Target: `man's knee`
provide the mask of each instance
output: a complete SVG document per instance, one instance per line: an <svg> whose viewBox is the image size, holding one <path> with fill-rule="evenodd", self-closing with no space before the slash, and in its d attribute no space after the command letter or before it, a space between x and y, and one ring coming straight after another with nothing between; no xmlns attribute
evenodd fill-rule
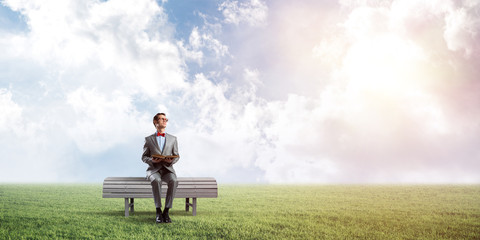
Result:
<svg viewBox="0 0 480 240"><path fill-rule="evenodd" d="M168 183L169 187L176 187L178 186L178 182L176 178L171 178L173 179L170 179Z"/></svg>
<svg viewBox="0 0 480 240"><path fill-rule="evenodd" d="M154 184L158 184L161 183L161 176L160 178L159 174L153 174L149 176L149 179L152 185Z"/></svg>

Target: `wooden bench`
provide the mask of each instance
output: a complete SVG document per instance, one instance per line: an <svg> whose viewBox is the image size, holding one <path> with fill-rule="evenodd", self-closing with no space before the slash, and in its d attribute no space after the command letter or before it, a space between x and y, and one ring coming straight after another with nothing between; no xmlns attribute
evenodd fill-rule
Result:
<svg viewBox="0 0 480 240"><path fill-rule="evenodd" d="M129 217L129 207L132 214L134 211L134 198L153 198L152 189L150 181L143 177L106 177L103 183L103 198L125 198L125 217ZM218 195L218 189L216 180L214 178L198 177L194 178L184 177L182 178L177 178L178 182L178 186L176 191L175 198L185 198L185 209L188 213L190 207L192 207L192 212L193 216L196 216L197 204L197 198L216 198ZM162 182L162 191L161 195L163 201L166 195L167 186L165 182ZM192 197L193 203L189 202Z"/></svg>

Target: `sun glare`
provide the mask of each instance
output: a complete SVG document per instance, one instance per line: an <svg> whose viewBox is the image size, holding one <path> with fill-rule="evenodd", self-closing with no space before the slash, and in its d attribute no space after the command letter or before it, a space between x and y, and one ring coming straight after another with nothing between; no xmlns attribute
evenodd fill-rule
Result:
<svg viewBox="0 0 480 240"><path fill-rule="evenodd" d="M421 50L413 44L394 36L383 36L354 43L344 61L344 69L349 80L349 90L355 91L371 91L391 95L405 94L410 91L418 91L420 86L420 78L417 66L424 58Z"/></svg>
<svg viewBox="0 0 480 240"><path fill-rule="evenodd" d="M422 49L413 43L396 36L388 35L375 36L353 43L343 61L342 71L346 80L345 98L348 112L357 120L364 119L366 123L373 121L373 116L377 116L378 124L375 126L402 124L398 114L400 110L404 116L416 119L425 124L425 130L431 133L442 134L448 131L447 121L438 102L425 87L432 76L428 76L426 68L428 61Z"/></svg>

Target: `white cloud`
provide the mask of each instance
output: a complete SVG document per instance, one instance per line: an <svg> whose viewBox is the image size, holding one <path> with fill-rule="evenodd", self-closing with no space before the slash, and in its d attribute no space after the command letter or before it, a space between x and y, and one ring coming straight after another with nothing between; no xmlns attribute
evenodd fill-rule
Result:
<svg viewBox="0 0 480 240"><path fill-rule="evenodd" d="M2 91L2 103L10 114L0 118L2 129L10 130L21 129L15 133L2 134L0 141L5 143L1 149L3 170L10 172L2 175L1 181L88 181L89 172L77 171L88 168L89 161L107 152L138 139L140 153L144 134L151 132L151 111L173 91L186 87L184 63L174 42L172 29L162 8L154 1L114 1L103 2L94 1L80 2L71 1L53 2L5 1L6 6L22 13L28 25L28 32L1 36L0 46L3 52L2 59L16 69L15 74L5 75L0 78L8 80L12 93ZM23 170L25 158L32 162L29 168ZM11 98L21 99L22 105L13 103ZM116 159L119 166L130 159ZM25 139L25 134L32 134L36 137ZM27 74L34 69L36 74ZM109 158L98 161L108 162Z"/></svg>
<svg viewBox="0 0 480 240"><path fill-rule="evenodd" d="M318 101L295 95L290 96L286 102L268 102L255 96L260 74L255 70L245 69L244 76L246 85L242 88L237 89L231 94L231 98L227 98L226 93L230 90L223 85L215 85L203 75L197 75L194 83L184 96L181 106L192 111L188 114L195 119L189 127L179 131L178 135L181 146L182 158L178 171L191 175L200 172L215 175L227 175L222 177L230 181L235 181L230 175L238 169L255 167L264 174L261 179L270 182L326 182L339 172L335 163L325 155L315 151L322 143L322 139L314 133L321 125L323 117ZM246 175L245 178L255 178L255 176Z"/></svg>
<svg viewBox="0 0 480 240"><path fill-rule="evenodd" d="M166 16L162 8L157 5L155 1L131 1L83 2L82 3L63 1L62 3L50 2L39 4L31 4L27 1L20 3L12 1L6 3L14 5L13 9L18 10L25 15L30 28L29 34L18 36L10 36L5 47L15 49L19 52L11 52L12 55L34 60L51 69L63 69L59 72L64 76L70 74L74 75L91 74L95 78L101 78L105 85L124 87L133 91L141 91L147 93L150 97L162 92L174 90L185 86L183 82L185 76L181 59L176 45L170 42L173 33L166 20ZM78 84L89 84L96 85L98 79L90 79L80 78ZM90 69L87 73L83 73L86 69ZM76 79L69 76L70 80ZM95 71L101 75L95 75Z"/></svg>
<svg viewBox="0 0 480 240"><path fill-rule="evenodd" d="M179 107L189 111L190 125L178 131L182 161L179 165L179 171L192 175L199 172L206 174L224 174L233 171L237 168L251 166L255 154L256 142L258 138L258 126L255 125L256 119L255 112L250 112L250 105L244 106L229 100L225 95L226 89L224 85L215 85L200 73L196 78L189 91L185 92Z"/></svg>
<svg viewBox="0 0 480 240"><path fill-rule="evenodd" d="M197 26L193 27L186 45L183 40L177 42L178 47L184 58L188 61L195 62L201 66L203 66L205 62L215 62L219 63L224 57L228 57L232 55L230 55L228 46L223 44L217 37L222 34L222 29L221 25L208 22L208 16L203 14L199 13L204 22L202 27L200 28Z"/></svg>
<svg viewBox="0 0 480 240"><path fill-rule="evenodd" d="M420 37L427 38L428 44L439 45L434 41L444 43L428 36L437 37L439 32L443 32L443 38L449 50L462 52L466 57L479 56L479 50L476 43L479 39L479 35L478 30L480 26L477 19L479 6L478 1L464 1L460 2L456 1L393 1L390 11L390 26L400 31L409 34L410 37L417 39Z"/></svg>
<svg viewBox="0 0 480 240"><path fill-rule="evenodd" d="M0 89L0 108L3 112L0 116L0 154L2 157L0 159L0 182L26 182L49 181L58 181L63 169L70 159L66 153L65 142L60 141L58 137L58 125L48 123L49 116L39 108L32 112L32 106L23 106L18 104L12 100L13 94L8 90L4 89ZM69 182L76 178L72 176Z"/></svg>
<svg viewBox="0 0 480 240"><path fill-rule="evenodd" d="M120 92L115 92L111 93L109 98L103 94L93 89L80 88L67 95L67 103L74 111L74 121L67 132L69 137L76 143L80 150L86 153L96 153L104 151L125 142L141 133L150 131L150 116L137 112L132 104L132 101L130 97Z"/></svg>
<svg viewBox="0 0 480 240"><path fill-rule="evenodd" d="M463 51L466 56L469 57L473 55L480 56L480 48L478 43L480 40L480 22L478 19L478 11L480 8L480 3L468 2L468 0L466 6L462 6L461 8L451 9L445 17L446 26L444 36L446 42L449 49L455 51Z"/></svg>
<svg viewBox="0 0 480 240"><path fill-rule="evenodd" d="M344 24L339 25L345 29L333 39L322 40L313 50L314 57L329 57L331 48L338 49L338 43L348 39L348 43L342 43L343 49L335 54L333 59L340 58L337 64L323 64L331 69L333 81L330 90L335 89L334 93L328 93L328 89L322 93L322 106L318 106L320 111L336 108L338 110L325 115L333 118L335 124L340 124L339 132L330 132L325 139L343 139L323 151L327 159L332 159L340 171L332 179L343 175L343 180L369 182L473 182L479 180L469 169L478 154L471 151L469 146L461 139L473 137L478 130L469 123L464 122L465 118L478 118L478 114L454 110L464 108L460 105L471 105L473 101L460 101L454 104L451 97L461 92L465 95L460 98L479 99L472 95L471 87L479 90L472 77L476 71L466 71L463 64L470 65L475 61L458 60L450 50L464 52L467 59L475 54L475 46L472 42L474 31L469 31L477 20L473 16L465 17L463 9L471 9L467 2L455 4L450 2L400 1L378 5L373 1L341 1L350 11ZM457 83L457 92L446 94L453 81ZM330 131L321 127L317 132L321 134ZM462 167L465 174L463 178L459 177ZM458 15L450 19L452 10ZM447 39L447 45L439 39ZM450 144L457 141L465 144ZM327 108L325 102L332 106ZM466 151L470 154L459 154ZM470 128L471 133L465 133Z"/></svg>
<svg viewBox="0 0 480 240"><path fill-rule="evenodd" d="M143 137L154 131L150 118L157 112L166 112L170 120L167 131L178 136L181 159L176 168L180 176L217 176L222 181L313 182L478 182L478 152L476 144L480 135L478 108L478 87L470 81L479 74L461 72L466 68L473 69L468 57L475 56L476 20L471 11L477 5L459 4L436 6L423 1L418 5L398 2L378 4L373 1L342 1L340 19L314 16L291 23L288 17L301 18L316 11L311 9L291 11L285 6L275 29L267 29L260 39L240 34L224 33L220 22L234 25L267 26L268 8L263 1L226 1L218 7L225 19L216 19L200 14L204 21L203 25L194 24L187 41L174 39L174 30L163 8L154 1L111 1L103 2L24 2L6 1L7 5L23 14L30 28L29 32L3 36L0 41L4 61L22 61L32 68L41 68L40 74L25 80L12 78L10 90L0 89L0 105L7 114L0 116L0 136L2 160L1 181L27 181L17 173L23 166L24 153L28 146L27 157L36 159L25 173L34 181L85 180L89 168L94 165L90 158L117 151L122 146L138 144L138 159L114 159L119 166L146 167L140 160ZM244 46L246 41L261 44L249 50L271 47L257 62L258 55L235 55L230 52L232 42ZM290 94L273 101L262 96L258 91L269 91L278 85ZM453 50L466 53L465 63L449 56ZM200 64L193 77L188 75L189 61ZM304 85L316 94L308 95L294 89L296 85ZM265 82L269 70L278 72L273 82ZM281 64L268 69L270 62L285 61ZM319 19L326 21L315 28L313 22ZM452 80L464 76L463 82L457 80L452 91ZM35 138L25 138L23 134L35 132ZM311 61L312 53L323 61ZM420 9L418 16L411 11L412 7ZM323 71L332 75L318 76ZM228 37L244 37L233 41ZM107 157L100 160L112 164ZM320 16L329 16L323 9ZM470 106L466 111L458 106Z"/></svg>
<svg viewBox="0 0 480 240"><path fill-rule="evenodd" d="M365 7L365 6L378 8L387 7L391 4L391 1L387 1L369 0L339 0L340 5L344 7L352 8Z"/></svg>
<svg viewBox="0 0 480 240"><path fill-rule="evenodd" d="M195 62L201 66L203 64L202 59L203 61L204 56L203 52L199 50L193 50L189 45L185 45L183 41L178 41L177 44L180 51L183 57L188 61L190 61Z"/></svg>
<svg viewBox="0 0 480 240"><path fill-rule="evenodd" d="M333 161L322 151L323 147L327 140L321 137L325 135L321 128L325 116L321 113L321 109L319 101L296 95L290 95L287 101L283 102L272 102L268 103L259 111L265 119L266 125L262 126L263 143L259 147L259 155L255 164L265 171L265 177L267 181L274 182L323 182L338 173L337 164Z"/></svg>
<svg viewBox="0 0 480 240"><path fill-rule="evenodd" d="M0 88L0 109L2 109L2 113L0 116L0 133L8 130L12 130L18 132L20 129L19 123L22 122L21 113L22 115L22 109L19 105L12 101L12 96L11 92L4 88Z"/></svg>
<svg viewBox="0 0 480 240"><path fill-rule="evenodd" d="M215 58L225 57L228 53L228 48L227 46L222 44L218 39L214 38L212 34L206 33L200 33L198 29L198 27L194 27L189 38L189 43L192 48L193 49L198 51L199 50L203 48L204 48L214 53Z"/></svg>
<svg viewBox="0 0 480 240"><path fill-rule="evenodd" d="M386 32L388 29L388 9L383 8L361 7L356 8L350 13L348 18L343 25L345 28L347 34L357 39L368 37L372 34L376 34L380 32Z"/></svg>
<svg viewBox="0 0 480 240"><path fill-rule="evenodd" d="M262 26L266 25L267 21L268 13L268 8L265 2L260 0L251 0L248 2L244 2L232 1L228 0L219 5L218 11L221 11L225 19L224 22L238 25L242 23L245 23L251 26Z"/></svg>

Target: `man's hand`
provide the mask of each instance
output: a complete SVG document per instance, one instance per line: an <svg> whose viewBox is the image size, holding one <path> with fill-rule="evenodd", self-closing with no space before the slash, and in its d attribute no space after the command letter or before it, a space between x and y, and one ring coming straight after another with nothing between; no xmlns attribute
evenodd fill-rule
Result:
<svg viewBox="0 0 480 240"><path fill-rule="evenodd" d="M168 156L156 157L154 154L152 157L152 162L155 163L165 162L166 163L172 163L175 158L179 156Z"/></svg>
<svg viewBox="0 0 480 240"><path fill-rule="evenodd" d="M160 158L152 157L152 162L155 163L165 162L168 163L172 163L174 158L170 157L166 156L168 157L162 158Z"/></svg>
<svg viewBox="0 0 480 240"><path fill-rule="evenodd" d="M154 163L158 163L162 162L163 159L154 157L152 159L153 164Z"/></svg>

